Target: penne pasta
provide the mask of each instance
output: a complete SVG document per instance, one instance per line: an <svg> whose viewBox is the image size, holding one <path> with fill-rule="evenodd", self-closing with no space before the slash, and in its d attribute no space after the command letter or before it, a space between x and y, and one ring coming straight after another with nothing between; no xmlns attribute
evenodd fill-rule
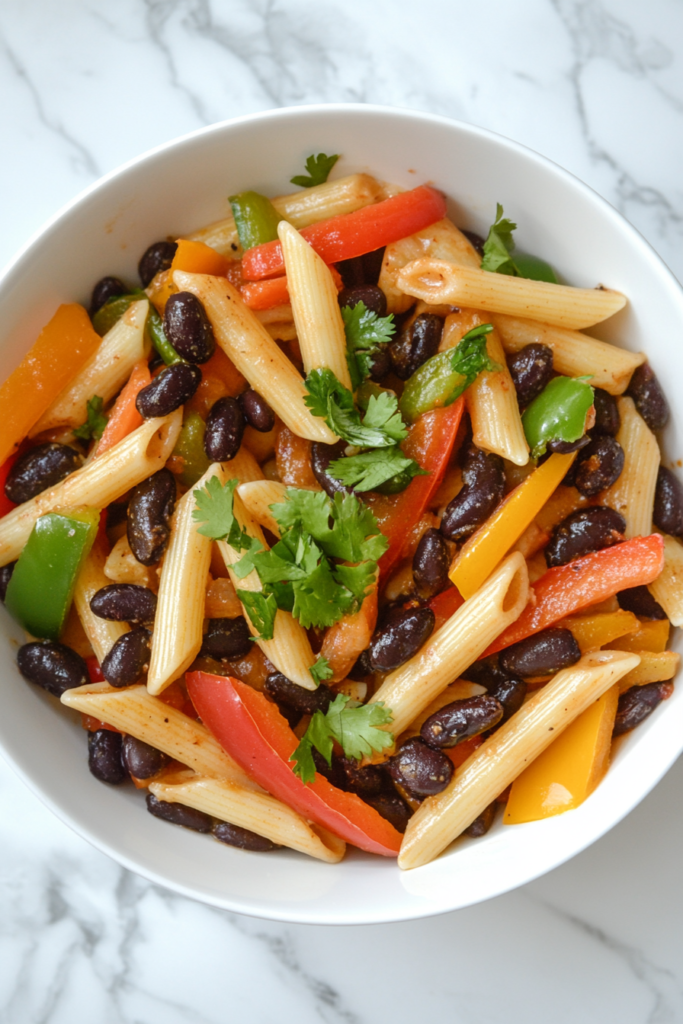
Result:
<svg viewBox="0 0 683 1024"><path fill-rule="evenodd" d="M558 673L551 682L539 690L458 769L446 789L436 796L428 797L408 823L398 860L399 868L410 869L426 864L436 857L473 822L548 745L582 712L639 663L638 655L615 651L597 651L583 656L575 665Z"/></svg>
<svg viewBox="0 0 683 1024"><path fill-rule="evenodd" d="M337 439L321 418L313 416L303 402L307 393L301 375L254 315L243 302L237 289L223 278L191 274L175 271L173 279L181 290L189 291L200 299L212 324L217 342L255 390L266 398L271 407L294 433L313 441L334 443Z"/></svg>
<svg viewBox="0 0 683 1024"><path fill-rule="evenodd" d="M632 399L626 395L618 399L621 424L616 438L624 450L625 460L622 472L614 484L601 494L601 503L609 506L623 515L626 521L625 537L645 536L652 532L652 520L654 501L660 458L660 452L656 438L638 412Z"/></svg>
<svg viewBox="0 0 683 1024"><path fill-rule="evenodd" d="M115 544L106 559L103 570L108 583L130 583L148 587L157 593L159 582L158 569L142 565L135 557L130 546L127 535L125 533Z"/></svg>
<svg viewBox="0 0 683 1024"><path fill-rule="evenodd" d="M0 520L0 565L4 565L18 557L38 518L56 509L83 506L103 508L164 466L174 447L182 425L182 408L167 416L150 419L97 459L90 462L69 476L59 484L19 506Z"/></svg>
<svg viewBox="0 0 683 1024"><path fill-rule="evenodd" d="M247 510L260 526L266 528L276 537L280 537L280 527L269 508L271 504L281 503L285 501L287 488L285 484L268 480L260 480L254 483L248 482L239 485L238 493Z"/></svg>
<svg viewBox="0 0 683 1024"><path fill-rule="evenodd" d="M103 338L96 352L71 382L60 394L32 428L30 436L61 426L78 427L87 420L87 402L94 396L100 397L105 405L115 396L127 381L133 368L137 362L148 357L151 346L145 327L149 306L148 300L144 299L132 304L120 319Z"/></svg>
<svg viewBox="0 0 683 1024"><path fill-rule="evenodd" d="M83 629L92 647L97 660L101 664L113 645L129 629L125 623L107 620L99 617L90 608L90 601L97 591L106 586L111 584L111 580L105 575L104 569L107 557L102 544L96 541L82 566L77 579L74 592L74 604Z"/></svg>
<svg viewBox="0 0 683 1024"><path fill-rule="evenodd" d="M471 419L474 444L479 448L497 454L516 465L523 466L529 462L529 449L522 424L515 388L505 360L505 354L496 330L487 335L487 350L490 358L500 366L500 371L480 373L465 393L465 403Z"/></svg>
<svg viewBox="0 0 683 1024"><path fill-rule="evenodd" d="M345 842L326 830L309 824L298 814L285 804L268 794L224 780L194 778L180 784L173 785L162 782L150 782L149 790L159 799L166 802L184 804L224 821L256 833L279 845L285 846L328 863L337 863L343 858L346 848Z"/></svg>
<svg viewBox="0 0 683 1024"><path fill-rule="evenodd" d="M338 292L329 268L311 246L290 223L282 220L278 227L278 234L282 247L294 322L306 374L315 369L328 367L348 390L353 390L347 363L346 341L344 325L337 297Z"/></svg>
<svg viewBox="0 0 683 1024"><path fill-rule="evenodd" d="M473 267L467 267L436 259L420 258L406 265L398 274L397 283L401 291L432 304L447 303L517 316L572 329L588 327L606 319L623 308L627 300L621 292L604 289L585 289L493 273Z"/></svg>
<svg viewBox="0 0 683 1024"><path fill-rule="evenodd" d="M263 474L259 465L256 459L248 448L243 444L240 448L237 454L233 459L222 464L224 470L226 480L237 479L242 483L254 482L263 480Z"/></svg>
<svg viewBox="0 0 683 1024"><path fill-rule="evenodd" d="M553 349L553 362L555 371L568 376L590 375L592 386L601 388L617 396L626 390L634 369L645 361L644 353L634 353L573 330L509 316L498 313L492 319L500 335L505 352L513 354L531 343L543 344Z"/></svg>
<svg viewBox="0 0 683 1024"><path fill-rule="evenodd" d="M385 250L378 284L386 296L388 311L395 314L404 313L413 303L413 298L398 287L398 275L404 266L422 257L446 260L453 263L478 268L481 261L475 249L466 237L447 217L406 238L390 244Z"/></svg>
<svg viewBox="0 0 683 1024"><path fill-rule="evenodd" d="M660 652L644 651L635 651L641 662L620 680L620 691L623 692L633 686L644 685L655 682L672 680L680 664L680 655L673 651L665 650Z"/></svg>
<svg viewBox="0 0 683 1024"><path fill-rule="evenodd" d="M504 629L518 618L526 605L529 593L526 564L520 553L509 556L478 591L457 610L432 636L416 655L400 667L387 675L370 702L383 701L393 714L390 730L397 736L466 668L474 662Z"/></svg>
<svg viewBox="0 0 683 1024"><path fill-rule="evenodd" d="M661 605L672 625L678 627L683 627L683 546L679 539L664 534L664 568L659 577L648 588L657 602Z"/></svg>

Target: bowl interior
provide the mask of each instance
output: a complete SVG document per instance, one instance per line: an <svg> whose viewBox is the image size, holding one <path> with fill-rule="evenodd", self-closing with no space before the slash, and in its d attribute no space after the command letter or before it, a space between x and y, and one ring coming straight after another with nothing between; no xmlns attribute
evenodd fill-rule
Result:
<svg viewBox="0 0 683 1024"><path fill-rule="evenodd" d="M219 125L158 149L102 180L52 221L20 254L0 283L2 379L14 368L60 302L87 301L93 284L105 273L135 281L137 260L149 243L168 236L177 237L229 213L227 195L249 187L273 196L293 190L288 181L311 152L342 153L334 176L365 170L407 187L430 181L448 194L455 223L485 233L499 201L518 224L518 247L549 259L568 283L591 287L601 282L626 292L630 306L595 333L635 350L645 349L673 398L675 381L683 382L683 352L668 340L683 332L683 301L678 285L644 240L602 199L563 170L522 147L474 127L412 112L370 107L342 106L282 110ZM34 791L74 829L124 865L161 884L217 906L274 919L316 923L382 922L425 916L467 906L521 885L568 859L606 832L644 797L683 749L683 694L679 692L621 745L606 779L582 807L547 821L511 827L498 823L485 839L461 841L430 866L402 874L392 862L352 851L341 865L330 867L287 851L263 857L227 848L206 837L168 826L146 814L140 793L101 785L87 771L85 735L76 720L17 674L14 654L23 634L2 609L0 625L7 640L0 647L4 710L0 718L0 750ZM674 406L665 437L666 454L674 461L683 449L682 420Z"/></svg>

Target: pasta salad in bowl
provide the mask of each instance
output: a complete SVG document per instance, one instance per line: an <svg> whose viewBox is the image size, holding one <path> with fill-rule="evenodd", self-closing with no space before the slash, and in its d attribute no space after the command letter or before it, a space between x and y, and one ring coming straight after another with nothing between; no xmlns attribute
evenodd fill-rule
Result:
<svg viewBox="0 0 683 1024"><path fill-rule="evenodd" d="M410 112L342 106L281 111L226 123L180 140L125 167L84 194L19 255L0 287L6 327L0 434L0 595L4 604L6 705L0 735L4 754L55 812L122 863L179 891L227 908L290 920L349 923L421 916L473 903L532 879L595 840L639 801L681 751L674 629L683 624L683 488L672 461L679 439L663 386L683 370L661 342L683 319L680 290L638 235L586 187L527 150L470 127Z"/></svg>

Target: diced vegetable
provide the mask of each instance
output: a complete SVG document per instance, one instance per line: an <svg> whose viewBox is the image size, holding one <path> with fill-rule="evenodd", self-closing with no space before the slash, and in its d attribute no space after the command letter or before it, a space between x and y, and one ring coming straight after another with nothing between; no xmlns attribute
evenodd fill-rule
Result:
<svg viewBox="0 0 683 1024"><path fill-rule="evenodd" d="M633 613L621 609L614 612L608 612L582 616L574 616L561 621L558 625L571 631L578 644L582 654L608 645L610 649L633 650L637 651L641 648L623 645L633 632L638 630L638 620Z"/></svg>
<svg viewBox="0 0 683 1024"><path fill-rule="evenodd" d="M268 198L254 191L246 191L229 197L236 226L241 245L245 252L255 247L277 239L277 226L283 218L278 212Z"/></svg>
<svg viewBox="0 0 683 1024"><path fill-rule="evenodd" d="M287 282L287 277L283 275L275 278L253 282L245 282L240 289L243 300L248 307L256 311L265 310L278 306L288 304L290 300ZM343 283L341 276L334 266L329 267L338 291L342 289Z"/></svg>
<svg viewBox="0 0 683 1024"><path fill-rule="evenodd" d="M10 512L16 507L16 503L10 500L5 493L5 484L10 471L19 456L19 450L12 455L0 466L0 518Z"/></svg>
<svg viewBox="0 0 683 1024"><path fill-rule="evenodd" d="M670 626L668 618L658 620L647 620L637 621L637 626L626 635L622 635L610 645L615 649L637 652L646 651L656 653L660 653L666 650L666 646L669 638Z"/></svg>
<svg viewBox="0 0 683 1024"><path fill-rule="evenodd" d="M528 406L523 415L522 421L527 441L531 449L532 458L538 458L544 454L549 441L573 442L579 440L586 431L586 418L593 404L593 388L581 379L558 376L551 381L534 401Z"/></svg>
<svg viewBox="0 0 683 1024"><path fill-rule="evenodd" d="M179 481L185 487L191 487L203 476L211 464L205 452L204 445L204 439L206 426L204 421L198 413L192 412L185 416L178 440L173 452L173 456L182 461L182 468L178 474Z"/></svg>
<svg viewBox="0 0 683 1024"><path fill-rule="evenodd" d="M170 295L178 290L173 281L173 273L177 271L215 276L225 276L231 261L217 252L209 246L201 242L184 239L179 239L174 257L164 284L154 292L154 304L162 316L165 306Z"/></svg>

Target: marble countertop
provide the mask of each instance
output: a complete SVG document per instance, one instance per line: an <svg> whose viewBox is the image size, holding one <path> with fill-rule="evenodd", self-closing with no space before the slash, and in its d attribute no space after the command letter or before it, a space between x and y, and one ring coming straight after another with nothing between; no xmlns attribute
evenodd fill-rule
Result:
<svg viewBox="0 0 683 1024"><path fill-rule="evenodd" d="M536 0L465 3L461 0L387 0L314 3L310 0L106 0L5 0L0 7L0 124L2 128L0 265L60 206L103 173L156 144L219 119L285 105L324 101L377 102L431 111L491 128L549 156L592 185L633 222L682 279L683 193L683 4L670 0ZM341 1024L438 1018L463 1024L639 1024L683 1021L683 918L681 789L683 766L680 762L629 818L571 863L511 894L458 913L414 923L346 929L282 925L230 915L168 893L117 866L58 822L0 761L0 1019L6 1024L215 1024L230 1018L260 1024L277 1019Z"/></svg>

